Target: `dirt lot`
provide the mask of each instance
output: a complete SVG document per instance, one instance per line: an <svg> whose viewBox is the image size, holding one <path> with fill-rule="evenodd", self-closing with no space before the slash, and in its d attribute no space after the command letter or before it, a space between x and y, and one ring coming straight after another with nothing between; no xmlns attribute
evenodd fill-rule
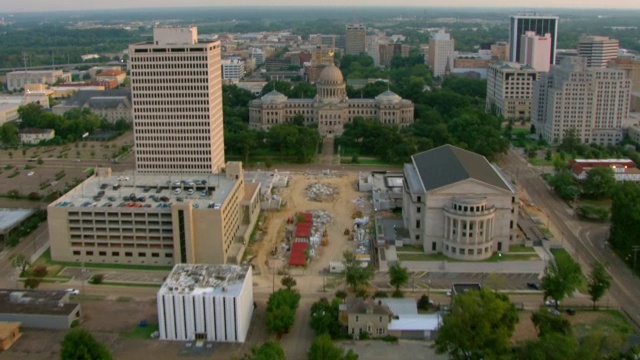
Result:
<svg viewBox="0 0 640 360"><path fill-rule="evenodd" d="M354 248L354 242L349 242L344 233L345 228L352 228L352 216L356 210L362 211L365 215L373 211L370 203L363 208L352 201L363 195L356 190L357 173L349 173L344 175L334 176L293 174L289 181L289 187L281 191L282 198L286 201L287 205L283 210L269 213L264 238L256 243L250 251L256 255L252 262L261 275L253 277L257 286L272 286L271 266L278 268L286 264L288 259L285 254L281 254L277 257L271 256L270 251L284 240L288 217L292 217L298 212L317 210L325 210L332 216L332 220L326 227L329 243L327 247L319 247L317 255L306 269L291 269L292 276L309 275L317 275L312 277L305 277L304 285L298 282L301 293L316 292L322 288L322 277L318 275L321 270L327 267L330 261L341 260L343 251ZM323 197L323 201L313 201L308 198L306 189L310 184L320 183L335 188L336 195L332 197Z"/></svg>

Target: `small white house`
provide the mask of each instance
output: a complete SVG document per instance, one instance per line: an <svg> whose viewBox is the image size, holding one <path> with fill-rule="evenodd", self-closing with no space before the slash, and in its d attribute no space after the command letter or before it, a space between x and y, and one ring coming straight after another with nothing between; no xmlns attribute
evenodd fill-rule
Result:
<svg viewBox="0 0 640 360"><path fill-rule="evenodd" d="M30 144L34 145L39 143L44 140L52 140L55 136L55 130L51 129L25 128L25 129L20 130L19 134L21 143L26 144Z"/></svg>

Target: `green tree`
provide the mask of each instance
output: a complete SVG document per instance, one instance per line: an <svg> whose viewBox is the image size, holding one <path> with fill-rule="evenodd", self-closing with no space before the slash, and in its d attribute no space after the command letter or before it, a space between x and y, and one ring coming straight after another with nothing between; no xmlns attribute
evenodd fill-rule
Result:
<svg viewBox="0 0 640 360"><path fill-rule="evenodd" d="M577 341L571 336L564 335L560 333L553 333L539 339L526 342L524 345L520 346L516 352L516 359L527 360L563 360L574 359L577 348Z"/></svg>
<svg viewBox="0 0 640 360"><path fill-rule="evenodd" d="M0 141L5 144L10 145L14 145L19 143L18 129L11 123L4 123L0 128Z"/></svg>
<svg viewBox="0 0 640 360"><path fill-rule="evenodd" d="M295 314L299 304L300 294L293 290L285 289L281 289L271 294L267 302L266 315L266 324L269 331L280 335L287 332L291 327L295 320Z"/></svg>
<svg viewBox="0 0 640 360"><path fill-rule="evenodd" d="M282 277L281 282L282 286L283 286L288 290L290 290L297 285L297 283L295 279L291 276L289 275L285 275L287 276Z"/></svg>
<svg viewBox="0 0 640 360"><path fill-rule="evenodd" d="M604 266L601 262L597 261L592 264L592 268L588 280L588 292L593 303L593 310L596 310L596 305L597 303L611 286L611 278L607 272Z"/></svg>
<svg viewBox="0 0 640 360"><path fill-rule="evenodd" d="M582 184L583 192L588 197L597 199L602 198L606 198L610 196L613 189L616 185L616 179L613 170L607 166L602 167L594 167L588 172L586 178Z"/></svg>
<svg viewBox="0 0 640 360"><path fill-rule="evenodd" d="M438 336L434 344L434 348L438 354L447 354L452 359L495 359L509 352L511 348L510 338L514 331L519 318L515 307L511 302L507 295L495 292L483 288L478 291L471 291L455 296L449 313L443 316L443 322L438 331Z"/></svg>
<svg viewBox="0 0 640 360"><path fill-rule="evenodd" d="M533 313L531 316L532 321L538 331L538 336L541 338L548 335L556 333L564 335L572 335L571 323L563 317L552 314L546 309L542 309Z"/></svg>
<svg viewBox="0 0 640 360"><path fill-rule="evenodd" d="M324 334L328 334L334 339L340 336L342 327L339 321L339 305L342 301L336 297L332 302L324 298L323 298L312 304L310 311L310 326L314 331L316 335Z"/></svg>
<svg viewBox="0 0 640 360"><path fill-rule="evenodd" d="M563 168L550 177L549 183L560 197L564 200L572 200L576 199L580 195L580 191L577 185L575 178L569 170Z"/></svg>
<svg viewBox="0 0 640 360"><path fill-rule="evenodd" d="M68 331L61 344L60 357L61 360L109 360L113 358L106 345L97 341L89 331L82 329L75 328Z"/></svg>
<svg viewBox="0 0 640 360"><path fill-rule="evenodd" d="M361 266L361 262L357 260L355 254L351 251L345 251L343 254L343 261L345 268L345 279L347 284L351 286L353 291L355 291L360 287L364 287L368 286L369 282L373 277L373 271L369 266L365 267Z"/></svg>
<svg viewBox="0 0 640 360"><path fill-rule="evenodd" d="M409 274L408 270L404 267L403 268L399 262L389 267L388 271L389 281L391 285L395 287L394 297L395 296L401 297L403 292L399 289L408 282L409 278Z"/></svg>
<svg viewBox="0 0 640 360"><path fill-rule="evenodd" d="M632 247L640 244L640 227L636 225L640 223L640 188L637 184L630 182L624 182L617 186L613 192L611 211L611 225L609 241L612 247L623 259L627 260L629 264L632 264L633 258Z"/></svg>
<svg viewBox="0 0 640 360"><path fill-rule="evenodd" d="M20 274L22 275L30 265L30 262L28 257L21 253L18 253L11 256L11 263L13 267L19 270L20 270Z"/></svg>
<svg viewBox="0 0 640 360"><path fill-rule="evenodd" d="M558 307L558 302L571 294L581 282L581 272L580 265L568 255L566 256L556 256L554 260L550 261L545 269L543 278L542 279L541 287L544 292L545 299L549 297L556 301L555 306Z"/></svg>
<svg viewBox="0 0 640 360"><path fill-rule="evenodd" d="M308 360L357 360L359 356L350 350L345 354L344 350L336 346L332 341L331 337L327 334L321 334L315 338L308 352Z"/></svg>
<svg viewBox="0 0 640 360"><path fill-rule="evenodd" d="M278 342L272 340L268 340L259 347L252 347L249 353L244 356L241 360L286 360L285 352L281 346Z"/></svg>

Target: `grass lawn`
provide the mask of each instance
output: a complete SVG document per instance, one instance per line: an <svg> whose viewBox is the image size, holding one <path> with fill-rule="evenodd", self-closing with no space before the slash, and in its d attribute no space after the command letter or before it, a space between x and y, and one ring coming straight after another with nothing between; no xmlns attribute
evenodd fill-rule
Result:
<svg viewBox="0 0 640 360"><path fill-rule="evenodd" d="M69 262L53 261L51 258L50 249L47 249L34 263L34 265L42 265L47 266L49 273L57 275L64 267L82 267L83 264L79 262ZM114 264L106 264L85 262L84 267L95 268L115 269L134 270L145 270L168 271L172 270L173 267L167 266L158 266L136 265Z"/></svg>
<svg viewBox="0 0 640 360"><path fill-rule="evenodd" d="M570 254L564 249L550 249L551 252L555 259L566 258L572 258ZM586 276L585 278L584 270L583 268L580 277L581 278L580 285L578 285L577 290L582 293L587 293L588 291L587 286L588 282Z"/></svg>
<svg viewBox="0 0 640 360"><path fill-rule="evenodd" d="M112 286L133 287L142 287L159 288L163 285L162 284L158 284L140 283L131 283L111 282L103 282L100 284L95 284L98 286L105 285Z"/></svg>
<svg viewBox="0 0 640 360"><path fill-rule="evenodd" d="M594 200L588 199L582 199L584 200L580 200L579 205L586 205L598 208L609 210L611 209L611 199Z"/></svg>
<svg viewBox="0 0 640 360"><path fill-rule="evenodd" d="M121 334L124 338L133 339L150 339L150 335L154 332L158 331L159 327L158 324L149 324L144 327L137 325L132 329Z"/></svg>
<svg viewBox="0 0 640 360"><path fill-rule="evenodd" d="M533 158L528 158L528 162L532 165L537 166L553 166L553 160L547 160L543 158L540 158L537 157Z"/></svg>
<svg viewBox="0 0 640 360"><path fill-rule="evenodd" d="M623 314L616 310L601 310L599 311L580 311L580 313L584 313L587 318L592 321L587 321L583 322L579 319L573 324L575 332L578 337L582 337L590 332L599 330L605 333L615 333L626 336L633 333L633 328L627 321Z"/></svg>
<svg viewBox="0 0 640 360"><path fill-rule="evenodd" d="M399 253L404 252L417 252L421 253L424 251L422 247L420 247L412 245L405 245L401 247L396 247L396 251Z"/></svg>

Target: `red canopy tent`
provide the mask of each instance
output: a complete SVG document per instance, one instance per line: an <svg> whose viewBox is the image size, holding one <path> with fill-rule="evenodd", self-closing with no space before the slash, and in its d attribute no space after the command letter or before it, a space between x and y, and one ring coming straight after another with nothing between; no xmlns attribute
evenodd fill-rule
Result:
<svg viewBox="0 0 640 360"><path fill-rule="evenodd" d="M305 253L308 248L308 243L304 242L294 242L292 245L289 261L289 266L305 266L306 262L306 255Z"/></svg>

